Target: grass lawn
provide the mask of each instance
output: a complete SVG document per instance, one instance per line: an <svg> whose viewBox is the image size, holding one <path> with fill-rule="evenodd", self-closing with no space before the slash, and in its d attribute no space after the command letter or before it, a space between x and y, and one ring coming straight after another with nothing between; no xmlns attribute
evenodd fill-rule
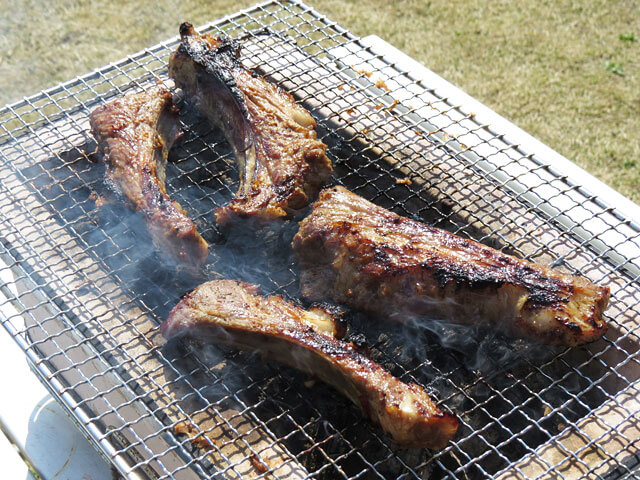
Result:
<svg viewBox="0 0 640 480"><path fill-rule="evenodd" d="M522 0L483 2L478 0L386 1L308 0L309 4L358 35L376 34L407 53L635 201L640 202L640 13L637 0L530 1ZM215 1L194 0L143 2L116 0L61 0L54 2L27 0L16 2L0 0L0 104L13 101L117 59L176 34L179 23L186 19L197 25L253 4L255 0Z"/></svg>

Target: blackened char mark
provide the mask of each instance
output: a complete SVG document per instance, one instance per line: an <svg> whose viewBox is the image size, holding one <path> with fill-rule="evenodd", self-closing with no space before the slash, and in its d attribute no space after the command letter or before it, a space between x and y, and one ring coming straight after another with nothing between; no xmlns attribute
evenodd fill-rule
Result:
<svg viewBox="0 0 640 480"><path fill-rule="evenodd" d="M503 327L511 334L559 344L576 345L597 339L606 332L607 326L602 314L609 302L609 288L596 285L582 277L569 275L546 266L510 256L482 244L395 214L337 186L321 192L311 214L302 221L293 241L293 248L301 267L301 291L307 298L318 300L325 294L336 300L385 318L404 319L409 315L442 318L457 323Z"/></svg>
<svg viewBox="0 0 640 480"><path fill-rule="evenodd" d="M354 402L369 418L378 423L401 445L418 448L443 448L457 431L458 421L451 415L441 411L421 386L400 381L381 366L367 357L351 343L336 339L332 333L313 321L314 314L277 296L265 298L256 295L256 287L228 280L205 282L183 298L171 312L161 328L164 338L171 339L186 334L201 339L207 339L240 348L259 351L266 357L317 376L334 387Z"/></svg>
<svg viewBox="0 0 640 480"><path fill-rule="evenodd" d="M186 94L187 99L213 124L222 129L234 152L239 170L239 187L233 201L215 211L217 222L227 224L237 217L253 218L261 222L289 217L296 211L306 206L332 172L331 162L326 155L326 146L317 139L315 120L289 93L242 65L240 44L228 38L217 38L207 34L199 35L190 24L183 24L180 29L181 44L169 60L169 75Z"/></svg>

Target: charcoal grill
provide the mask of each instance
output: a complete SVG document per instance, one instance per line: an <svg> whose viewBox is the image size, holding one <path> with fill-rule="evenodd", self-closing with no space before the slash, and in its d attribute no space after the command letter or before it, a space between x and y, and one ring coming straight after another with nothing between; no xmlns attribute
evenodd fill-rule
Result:
<svg viewBox="0 0 640 480"><path fill-rule="evenodd" d="M429 328L411 330L381 323L349 311L350 335L365 335L375 359L405 380L419 382L462 421L459 433L445 450L399 450L344 399L297 372L261 362L255 355L188 343L164 344L158 326L179 297L202 280L226 276L260 284L264 293L277 293L298 300L297 270L288 245L297 228L294 220L255 231L219 230L211 212L232 197L238 176L229 147L220 135L192 114L182 114L185 136L171 154L167 189L188 211L213 248L202 278L195 279L169 265L154 251L138 218L117 202L107 204L102 165L94 163L95 144L88 132L89 111L111 98L161 82L169 85L166 60L177 45L177 37L0 110L0 220L2 227L0 256L16 281L1 286L2 323L26 353L34 371L94 445L126 478L407 478L615 478L634 475L640 427L638 423L638 326L640 257L638 207L377 37L360 39L301 2L267 2L199 28L203 31L243 38L245 62L282 85L312 112L336 170L331 182L341 184L384 207L525 258L547 263L612 287L612 302L606 316L611 328L604 339L578 348L545 347L502 338L499 334L429 322Z"/></svg>

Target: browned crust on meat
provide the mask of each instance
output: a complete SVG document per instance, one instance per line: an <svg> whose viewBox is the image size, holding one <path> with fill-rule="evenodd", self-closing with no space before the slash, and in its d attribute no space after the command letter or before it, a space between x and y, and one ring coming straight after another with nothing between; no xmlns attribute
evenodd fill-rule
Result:
<svg viewBox="0 0 640 480"><path fill-rule="evenodd" d="M302 269L302 292L307 298L318 299L326 297L375 313L401 319L414 315L433 315L449 321L468 324L483 323L504 328L508 333L554 344L576 345L597 339L606 332L607 326L601 316L609 301L609 288L595 285L583 277L571 276L542 265L515 258L484 245L400 216L375 205L341 187L322 191L310 216L303 220L293 242L295 252Z"/></svg>
<svg viewBox="0 0 640 480"><path fill-rule="evenodd" d="M97 141L103 160L107 164L106 175L107 182L123 195L134 208L143 215L149 232L157 249L168 254L182 264L200 268L208 256L208 245L198 232L193 222L188 218L187 213L177 202L171 200L166 191L164 183L164 165L169 150L179 133L176 114L171 94L165 87L157 86L145 92L129 94L111 101L95 109L90 116L91 131Z"/></svg>
<svg viewBox="0 0 640 480"><path fill-rule="evenodd" d="M380 366L358 351L354 345L334 338L329 332L335 332L330 325L330 314L305 310L277 296L266 298L257 295L257 287L228 280L206 282L183 298L173 310L162 327L163 335L168 339L184 334L249 350L257 350L282 363L314 375L335 387L361 408L364 414L382 427L398 444L409 447L443 448L457 431L458 422L453 416L442 412L420 385L402 383Z"/></svg>
<svg viewBox="0 0 640 480"><path fill-rule="evenodd" d="M203 114L214 124L220 126L234 148L240 168L241 180L238 192L228 205L216 210L217 222L224 224L237 217L248 217L263 221L286 217L307 205L313 199L332 172L331 162L326 155L327 146L317 139L315 119L290 94L261 76L243 67L240 61L240 45L228 39L198 34L189 23L181 25L182 42L170 59L169 74Z"/></svg>

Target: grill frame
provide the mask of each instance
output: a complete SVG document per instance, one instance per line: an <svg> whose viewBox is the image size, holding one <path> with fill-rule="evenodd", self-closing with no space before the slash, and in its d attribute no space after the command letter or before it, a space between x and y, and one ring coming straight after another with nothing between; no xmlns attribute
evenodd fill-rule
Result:
<svg viewBox="0 0 640 480"><path fill-rule="evenodd" d="M5 216L5 210L10 208L3 203L2 224L15 235L13 245L4 244L1 252L9 268L14 274L19 288L17 292L4 285L2 291L5 297L2 302L4 316L2 323L25 351L27 356L34 366L34 370L56 399L62 403L87 436L109 460L113 462L121 473L131 478L149 476L154 478L154 470L160 478L178 478L187 471L180 464L181 460L202 476L211 473L199 463L206 462L207 455L201 453L194 456L189 451L189 440L169 438L170 428L159 419L162 414L147 405L138 406L148 393L141 393L128 385L145 380L134 376L133 382L111 366L109 356L119 354L113 347L95 346L91 342L120 344L116 338L109 338L109 332L88 335L80 331L81 321L68 319L68 315L74 315L73 307L69 305L49 282L41 278L51 272L56 272L56 267L47 261L48 250L37 254L35 246L45 237L54 245L59 235L67 239L61 228L52 227L49 231L43 227L40 232L41 236L20 238L21 229L11 223L13 219ZM305 17L310 28L307 32L295 28L297 41L310 41L306 46L292 49L297 54L317 46L319 41L313 38L314 33L320 31L326 36L328 32L334 32L335 37L342 39L337 46L330 48L319 47L322 54L335 57L340 53L338 49L354 49L365 56L355 67L345 63L348 56L340 54L341 61L333 72L347 86L354 87L356 95L375 99L389 107L389 96L397 93L397 89L390 92L382 91L365 78L357 75L358 68L376 61L386 63L396 73L384 78L389 82L406 77L411 78L409 72L420 79L415 82L430 82L425 89L440 99L444 107L438 109L452 116L460 112L464 118L474 121L482 130L493 129L492 137L516 147L513 151L518 151L519 158L535 161L538 166L530 169L550 175L554 178L553 182L566 185L556 199L577 201L573 195L581 196L587 204L601 209L592 214L600 218L615 218L615 228L610 228L625 239L624 248L637 247L637 221L640 217L636 215L636 206L627 201L623 202L598 182L596 195L586 190L580 183L591 182L591 177L582 174L567 161L561 162L561 169L555 164L560 157L536 141L526 137L517 129L471 99L465 97L456 89L432 74L424 80L424 69L417 75L418 68L415 64L407 65L408 60L403 57L404 67L399 60L398 52L392 51L393 62L384 61L385 51L379 51L379 43L359 39L300 2L267 2L207 25L204 30L214 30L225 27L241 32L244 26L239 20L246 17L261 18L271 18L270 8L279 8L283 15L285 23L297 18ZM19 102L5 107L0 112L1 125L0 136L1 161L3 170L11 171L11 177L23 175L24 185L32 181L19 169L10 166L14 159L5 152L7 148L19 149L18 157L37 159L38 142L56 158L61 159L57 144L47 140L49 134L56 138L55 131L59 122L75 127L73 135L82 136L85 129L75 116L84 117L98 103L115 94L120 93L117 84L111 83L110 78L128 79L136 85L154 77L160 80L161 67L150 67L164 62L159 56L173 49L178 39L174 38L125 59ZM146 445L152 440L138 434L134 440L139 442L135 449L125 444L131 441L123 438L119 446L114 435L106 435L104 426L99 425L102 414L90 414L84 409L90 396L78 397L77 386L90 385L96 387L103 376L110 376L93 396L100 399L116 385L124 385L131 397L116 405L106 404L117 413L122 404L129 408L129 401L139 417L146 417L162 426L160 431L172 458L167 458ZM577 240L584 250L593 249L600 253L594 256L612 263L614 271L622 271L620 265L624 265L630 276L625 288L637 285L638 276L635 267L637 257L623 258L618 254L621 245L607 236L592 232L585 238L583 233L576 230L575 224L566 223L556 215L544 209L549 205L553 206L553 202L547 201L537 205L542 223L550 228L563 227L572 232L570 237ZM460 163L465 163L474 169L475 175L490 177L491 171L506 172L505 167L484 169L476 160L466 158L459 142L443 135L446 129L429 135L429 141L437 147L438 151L443 150ZM289 452L286 447L278 447L277 436L270 432L270 420L261 419L254 411L255 405L249 405L240 398L238 392L229 392L229 397L257 426L250 427L249 431L262 430L271 441L266 441L269 449L276 449L277 456L295 459L297 454ZM77 348L82 349L85 360L70 359L69 372L76 367L91 362L97 362L95 377L80 373L79 384L64 385L64 371L51 364L55 358L55 347L66 358ZM538 455L535 459L542 461L542 474L556 472L569 462L585 463L580 456L592 446L598 447L599 437L590 438L585 432L580 432L588 438L585 446L566 455L566 460L553 464L546 461L544 456ZM410 125L425 132L432 131L429 122L422 124L420 113L408 110L396 114ZM241 469L249 458L245 455L242 462L226 459L228 466L221 471L232 476L242 476L247 473ZM227 420L225 426L241 439L250 455L261 456L264 450L257 451L251 443L244 440L244 434ZM492 180L502 185L507 195L515 195L524 206L532 200L498 178ZM332 468L341 472L340 459L330 458L322 448L318 449L327 456L325 465L314 472L306 472L313 477L324 468L328 471ZM522 462L513 462L506 458L508 465L499 472L482 472L488 474L508 475L509 467L523 475L525 471ZM364 141L376 144L386 140L386 134L381 135L355 132L358 141ZM44 338L38 339L25 335L27 331L33 332L34 324L44 332L56 324L60 330L51 332ZM395 461L404 462L402 455L392 450L374 429L370 437L386 447ZM15 245L15 240L22 241L27 245L33 245L34 256L24 259ZM315 94L309 95L299 81L298 87L292 89L302 101L313 104ZM374 199L388 203L393 207L398 205L389 190L378 191ZM442 453L433 455L428 461L438 463L440 458L452 453L466 438L455 440L454 445ZM44 344L68 337L74 337L67 346L54 345L54 351L43 352ZM14 192L3 188L9 199L17 199L15 210L24 209L20 204L25 198ZM139 357L127 355L127 361L144 371L143 352ZM360 458L369 470L366 474L381 476L377 466L364 458ZM185 376L173 363L160 352L164 362L171 368L180 380ZM497 235L504 245L516 248L517 242L498 231ZM407 466L406 478L420 478L419 467ZM363 118L373 123L377 117L374 110L367 110L363 103ZM553 361L560 357L566 364L568 372L578 367L563 359L568 355L566 350L554 357ZM612 432L618 429L634 415L628 411L626 417L619 424L607 426ZM351 446L349 455L363 456L360 449L351 444L349 439L342 438ZM462 475L465 470L462 466L452 471L443 466L445 472L452 476ZM333 121L347 113L343 107L327 117ZM108 88L106 94L98 89L100 78L114 87ZM35 318L36 309L47 309L44 322ZM623 376L628 392L638 387L636 381L630 381ZM589 465L586 475L596 474L601 464ZM392 159L402 162L406 157L390 149ZM76 270L82 270L82 265L71 255L67 255ZM531 365L532 371L546 375L543 365ZM421 176L419 171L411 172L412 164L406 163L400 167L407 169L411 175ZM193 389L202 402L207 403L207 398L198 388ZM347 121L342 134L353 128L357 121ZM614 466L629 474L632 468L621 463ZM561 433L549 439L548 443L558 446ZM26 315L31 324L20 326L19 319ZM601 350L621 348L615 341ZM622 335L622 339L637 335L633 329ZM305 425L300 425L293 420L297 429L306 434ZM581 431L576 422L567 421L570 427ZM362 151L354 151L353 156L366 154L367 147ZM107 265L106 269L119 276L120 270L115 270ZM24 123L14 128L7 126L16 121ZM328 106L321 103L319 110L311 110L316 114ZM493 445L486 444L494 449L498 456L504 455ZM482 459L468 457L472 465ZM482 431L472 429L472 435L482 435ZM331 434L328 438L341 437L341 432ZM206 371L209 367L205 363L201 362L200 368ZM457 233L467 234L464 224ZM610 399L615 403L618 394L626 393L622 390ZM374 67L374 73L381 74L383 69ZM523 192L534 192L533 187L528 186ZM504 391L494 390L494 395L504 395ZM412 372L403 369L403 373L411 378ZM475 402L478 410L484 409L483 404ZM31 122L27 119L31 116L41 117ZM25 141L31 141L36 145L24 146ZM126 416L122 416L123 423L131 422ZM57 281L62 282L66 277L58 275ZM124 318L128 315L128 311L119 311ZM630 361L638 362L632 357L636 351L630 353ZM580 400L580 396L570 394L569 397ZM298 75L302 78L305 73L303 68ZM611 208L611 200L617 204L616 208ZM445 220L449 216L444 212L440 212ZM137 449L143 450L141 454L132 453ZM140 70L144 73L140 76L133 73ZM159 390L172 385L159 385ZM148 375L152 376L157 370L150 370ZM289 412L278 415L292 417ZM64 106L67 101L72 101L70 107ZM563 381L550 378L551 383ZM43 267L38 267L35 262L42 262ZM191 172L187 171L180 174L188 176ZM147 338L142 332L138 331L139 336ZM183 412L186 418L194 415ZM500 155L492 155L492 162ZM74 294L76 300L87 305ZM636 231L635 237L627 231ZM442 398L446 407L448 398ZM380 175L388 173L382 168ZM51 197L42 197L47 201L51 201ZM345 477L354 478L342 471ZM563 415L562 409L558 409L558 414ZM430 208L438 208L436 202ZM471 111L475 113L474 117L469 116ZM432 125L436 118L430 118ZM118 311L118 305L111 305ZM592 412L596 409L586 406ZM538 426L538 420L531 420ZM500 153L513 150L508 148ZM553 162L555 169L548 165ZM52 108L53 113L46 113ZM465 449L458 449L461 454ZM499 417L496 422L502 423ZM145 455L152 460L144 459ZM566 199L568 191L571 195ZM480 238L486 241L492 239ZM141 460L136 459L136 454Z"/></svg>

